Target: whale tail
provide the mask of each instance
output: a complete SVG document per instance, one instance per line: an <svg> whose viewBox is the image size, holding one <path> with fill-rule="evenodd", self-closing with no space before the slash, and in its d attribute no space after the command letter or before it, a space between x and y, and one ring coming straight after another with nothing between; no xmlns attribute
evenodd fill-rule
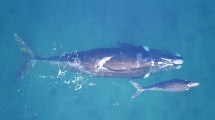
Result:
<svg viewBox="0 0 215 120"><path fill-rule="evenodd" d="M23 57L23 59L21 63L19 73L18 72L16 80L15 82L24 78L25 75L29 73L29 71L33 66L34 68L35 63L35 59L34 61L35 56L32 50L31 49L23 40L18 34L14 33L14 36L16 40L17 44L20 49L20 51Z"/></svg>
<svg viewBox="0 0 215 120"><path fill-rule="evenodd" d="M130 81L131 83L136 89L137 90L136 93L133 94L131 98L132 98L132 99L136 97L144 91L147 89L142 88L139 84L133 81Z"/></svg>

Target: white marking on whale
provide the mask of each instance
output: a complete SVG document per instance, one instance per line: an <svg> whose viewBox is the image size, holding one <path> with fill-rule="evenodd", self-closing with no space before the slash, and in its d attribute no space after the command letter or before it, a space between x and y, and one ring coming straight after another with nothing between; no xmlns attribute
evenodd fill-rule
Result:
<svg viewBox="0 0 215 120"><path fill-rule="evenodd" d="M175 55L179 57L181 57L181 55L177 53Z"/></svg>
<svg viewBox="0 0 215 120"><path fill-rule="evenodd" d="M98 61L96 65L95 64L96 71L97 71L101 70L106 69L103 65L113 57L114 56L109 56L111 57L105 57Z"/></svg>
<svg viewBox="0 0 215 120"><path fill-rule="evenodd" d="M153 67L155 64L153 60L151 60L151 66Z"/></svg>
<svg viewBox="0 0 215 120"><path fill-rule="evenodd" d="M171 59L163 58L161 56L161 59L166 61L171 62L172 60Z"/></svg>
<svg viewBox="0 0 215 120"><path fill-rule="evenodd" d="M183 60L173 60L173 63L176 64L183 64Z"/></svg>
<svg viewBox="0 0 215 120"><path fill-rule="evenodd" d="M145 74L144 78L146 78L150 76L150 73L146 73L148 74Z"/></svg>
<svg viewBox="0 0 215 120"><path fill-rule="evenodd" d="M143 48L147 51L149 51L149 47L147 46L143 46Z"/></svg>

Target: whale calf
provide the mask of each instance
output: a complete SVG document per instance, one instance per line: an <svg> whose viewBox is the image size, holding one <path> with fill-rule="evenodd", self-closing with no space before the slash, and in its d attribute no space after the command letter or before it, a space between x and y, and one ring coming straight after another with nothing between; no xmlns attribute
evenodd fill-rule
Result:
<svg viewBox="0 0 215 120"><path fill-rule="evenodd" d="M134 98L136 97L141 93L144 91L148 90L157 91L175 92L180 91L185 91L190 89L191 88L199 86L199 83L194 81L183 80L179 79L175 79L167 81L166 81L159 83L156 84L151 86L146 87L142 87L137 83L133 81L130 81L131 83L137 90L136 93L130 98Z"/></svg>
<svg viewBox="0 0 215 120"><path fill-rule="evenodd" d="M58 56L48 57L43 57L36 55L31 49L18 34L14 34L18 46L19 46L21 53L23 57L23 61L21 65L21 69L17 79L23 79L26 74L28 73L29 69L33 67L36 62L39 61L45 62L51 64L55 64L66 69L73 71L77 71L83 73L89 74L94 76L109 77L122 77L131 78L148 77L152 73L163 71L167 71L173 69L179 69L183 63L183 59L180 54L170 52L163 50L158 50L154 49L144 46L137 46L125 44L120 43L120 47L112 48L98 48L84 51L72 52L63 54Z"/></svg>

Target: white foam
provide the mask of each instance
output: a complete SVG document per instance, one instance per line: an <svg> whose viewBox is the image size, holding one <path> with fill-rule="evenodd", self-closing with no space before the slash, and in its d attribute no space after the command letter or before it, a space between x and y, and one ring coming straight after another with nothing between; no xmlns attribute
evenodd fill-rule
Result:
<svg viewBox="0 0 215 120"><path fill-rule="evenodd" d="M65 84L70 84L71 81L64 81Z"/></svg>
<svg viewBox="0 0 215 120"><path fill-rule="evenodd" d="M59 70L58 73L57 78L59 78L61 76L65 76L65 75L67 71L63 71Z"/></svg>
<svg viewBox="0 0 215 120"><path fill-rule="evenodd" d="M95 86L96 84L91 82L90 81L89 86Z"/></svg>
<svg viewBox="0 0 215 120"><path fill-rule="evenodd" d="M75 89L76 90L80 90L82 87L82 85L77 85Z"/></svg>
<svg viewBox="0 0 215 120"><path fill-rule="evenodd" d="M41 78L46 78L46 76L42 75L37 76Z"/></svg>

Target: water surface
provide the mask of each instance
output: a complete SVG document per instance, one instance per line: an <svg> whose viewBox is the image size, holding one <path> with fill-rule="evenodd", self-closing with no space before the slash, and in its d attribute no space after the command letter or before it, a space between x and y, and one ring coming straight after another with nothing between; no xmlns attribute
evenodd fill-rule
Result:
<svg viewBox="0 0 215 120"><path fill-rule="evenodd" d="M124 0L122 1L110 0L103 1L99 0L61 0L57 1L49 0L21 0L0 0L0 45L1 51L0 64L0 119L5 120L58 120L62 119L69 120L141 120L158 120L162 119L169 120L186 120L190 119L201 120L214 120L215 96L214 66L215 26L215 3L211 0L154 0L150 1L142 0ZM24 79L16 84L14 82L22 57L13 36L14 33L19 34L37 54L46 57L72 51L79 51L102 47L117 47L117 42L123 42L135 45L145 45L153 48L166 50L179 53L184 57L184 63L182 69L152 74L149 78L145 79L141 78L135 81L145 86L175 78L195 80L200 82L200 86L185 92L169 93L148 91L144 92L134 100L130 99L131 95L135 92L135 88L129 83L129 79L121 78L102 78L92 77L73 72L54 66L39 62Z"/></svg>

